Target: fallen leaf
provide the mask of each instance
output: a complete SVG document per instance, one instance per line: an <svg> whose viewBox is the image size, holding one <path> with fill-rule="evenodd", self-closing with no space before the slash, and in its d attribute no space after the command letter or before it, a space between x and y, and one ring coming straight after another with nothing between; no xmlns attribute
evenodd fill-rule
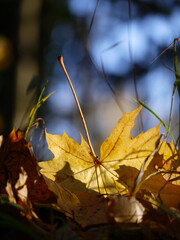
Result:
<svg viewBox="0 0 180 240"><path fill-rule="evenodd" d="M8 195L8 198L10 202L15 203L16 203L16 199L15 199L13 191L12 186L9 180L8 180L6 184L6 185L5 189Z"/></svg>
<svg viewBox="0 0 180 240"><path fill-rule="evenodd" d="M154 236L154 238L152 237L149 238L151 239L175 239L179 240L180 238L179 218L178 214L179 212L177 209L171 208L167 212L162 209L158 208L159 209L155 209L151 207L150 207L149 211L146 211L143 218L143 222L141 225L142 228L145 235L149 237L149 233L152 232ZM171 214L168 213L171 211ZM173 216L177 215L176 216L176 217Z"/></svg>
<svg viewBox="0 0 180 240"><path fill-rule="evenodd" d="M28 191L26 183L28 176L26 172L24 171L23 167L21 167L21 171L19 174L19 178L14 187L11 183L10 180L8 180L5 188L6 192L7 192L9 201L17 206L17 204L21 206L25 211L22 212L22 214L25 214L28 218L32 218L32 217L34 214L32 208L31 202L29 200L28 195Z"/></svg>
<svg viewBox="0 0 180 240"><path fill-rule="evenodd" d="M3 142L3 137L4 136L0 135L0 148Z"/></svg>
<svg viewBox="0 0 180 240"><path fill-rule="evenodd" d="M109 218L114 220L115 222L120 223L138 223L142 222L143 217L145 209L144 208L142 204L134 197L129 197L117 195L109 202L108 210L108 214Z"/></svg>
<svg viewBox="0 0 180 240"><path fill-rule="evenodd" d="M15 186L16 192L17 190L17 195L21 200L21 201L26 203L28 199L28 191L26 183L28 176L26 172L24 170L22 166L21 169L21 173L19 173L19 178L16 183Z"/></svg>
<svg viewBox="0 0 180 240"><path fill-rule="evenodd" d="M107 210L108 204L108 200L102 196L99 195L94 193L87 192L83 192L75 191L75 193L79 200L80 201L76 208L74 209L73 216L73 220L83 227L84 228L88 226L93 226L97 225L104 224L108 223Z"/></svg>
<svg viewBox="0 0 180 240"><path fill-rule="evenodd" d="M163 169L167 171L173 171L170 173L164 174L163 177L167 180L171 180L177 178L177 180L173 181L172 180L172 184L180 185L180 159L179 152L175 147L172 141L170 143L164 142L163 141L159 150L159 154L162 155L163 155Z"/></svg>
<svg viewBox="0 0 180 240"><path fill-rule="evenodd" d="M134 124L134 120L142 108L140 107L129 113L125 113L123 117L118 122L116 126L111 133L109 137L102 145L100 151L100 159L94 157L89 146L82 136L80 145L72 139L68 137L66 133L62 135L53 135L46 133L47 142L49 149L54 153L54 159L44 162L39 163L43 174L57 183L66 187L72 191L76 190L81 191L94 191L103 194L126 193L126 187L118 181L119 175L116 170L118 170L120 164L129 165L133 166L139 170L146 157L155 149L155 144L159 137L159 126L155 127L144 133L140 134L134 138L131 137L130 132ZM147 161L151 161L152 157Z"/></svg>
<svg viewBox="0 0 180 240"><path fill-rule="evenodd" d="M6 194L6 186L8 181L9 181L14 192L16 184L20 180L18 175L22 174L22 167L24 172L26 172L27 176L26 185L28 192L28 198L32 203L37 202L43 202L41 203L50 202L56 202L56 197L54 193L48 189L43 177L39 170L40 169L38 165L35 156L31 152L29 143L23 138L23 133L19 130L15 131L14 128L5 142L0 149L0 182L1 186L0 190L0 194Z"/></svg>
<svg viewBox="0 0 180 240"><path fill-rule="evenodd" d="M74 211L78 209L78 205L80 204L80 201L78 197L73 193L64 187L48 178L44 176L44 179L48 187L48 189L52 191L57 197L57 202L52 204L53 208L54 208L66 214L66 216L71 217L71 219L74 215Z"/></svg>
<svg viewBox="0 0 180 240"><path fill-rule="evenodd" d="M160 199L167 207L171 207L178 208L180 204L180 185L177 184L179 180L175 182L169 181L172 177L176 176L180 176L180 174L166 174L163 172L175 170L172 166L178 166L179 162L178 157L178 152L175 148L172 143L161 142L160 147L158 153L154 155L152 160L148 164L142 178L142 184L139 190L143 190L147 191L152 194L156 197L160 197ZM131 191L136 177L139 171L133 166L128 166L122 165L117 172L119 173L119 180Z"/></svg>

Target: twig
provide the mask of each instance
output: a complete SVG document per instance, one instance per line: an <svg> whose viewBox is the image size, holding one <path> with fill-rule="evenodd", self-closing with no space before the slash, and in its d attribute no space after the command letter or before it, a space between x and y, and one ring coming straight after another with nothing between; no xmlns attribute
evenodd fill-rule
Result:
<svg viewBox="0 0 180 240"><path fill-rule="evenodd" d="M84 116L83 115L79 102L74 89L71 81L68 74L63 61L63 57L62 56L58 56L58 60L65 74L70 86L74 96L79 112L82 120L85 131L87 138L88 143L92 153L95 158L97 159L97 155L96 155L91 143L91 142L88 131Z"/></svg>

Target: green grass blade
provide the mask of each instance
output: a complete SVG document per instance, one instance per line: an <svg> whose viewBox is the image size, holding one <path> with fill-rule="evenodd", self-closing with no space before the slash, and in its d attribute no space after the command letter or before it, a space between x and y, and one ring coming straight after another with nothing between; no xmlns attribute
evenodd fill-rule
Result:
<svg viewBox="0 0 180 240"><path fill-rule="evenodd" d="M162 124L165 128L172 138L175 144L175 142L176 142L173 136L168 127L158 115L146 105L142 102L141 101L136 99L136 101L144 107L154 115Z"/></svg>
<svg viewBox="0 0 180 240"><path fill-rule="evenodd" d="M46 88L48 81L47 81L41 92L36 105L33 107L29 116L29 120L27 128L25 132L25 138L26 138L30 128L31 128L33 122L35 117L35 115L37 111L46 100L53 94L54 94L54 92L50 93L50 94L43 98L42 97L43 94Z"/></svg>
<svg viewBox="0 0 180 240"><path fill-rule="evenodd" d="M155 176L161 174L169 174L167 173L172 174L172 171L167 171L163 170L165 171L154 172L150 174L137 185L133 193L133 195L134 197L139 190L144 182L151 178L153 176ZM175 178L177 179L169 180L173 182L174 181L179 180L180 177Z"/></svg>
<svg viewBox="0 0 180 240"><path fill-rule="evenodd" d="M180 217L179 217L178 213L177 213L169 208L162 203L164 202L159 201L157 198L153 197L151 197L152 200L156 202L156 203L159 207L160 208L166 213L171 216L175 219L178 219L176 220L180 221Z"/></svg>

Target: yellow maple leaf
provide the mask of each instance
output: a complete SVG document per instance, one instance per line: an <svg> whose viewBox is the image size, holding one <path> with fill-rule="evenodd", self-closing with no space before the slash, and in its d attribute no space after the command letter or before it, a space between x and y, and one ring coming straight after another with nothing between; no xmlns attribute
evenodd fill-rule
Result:
<svg viewBox="0 0 180 240"><path fill-rule="evenodd" d="M118 181L119 175L116 170L118 170L120 164L133 166L139 170L146 157L155 149L155 144L159 137L159 126L151 129L144 133L140 134L134 138L131 137L130 132L134 125L134 121L141 109L141 106L130 113L125 113L121 119L120 119L108 138L101 146L100 151L100 159L94 157L89 146L81 135L81 145L68 137L66 133L62 135L53 135L46 133L47 142L49 149L54 153L54 159L44 162L39 163L43 175L72 190L77 190L84 191L88 189L102 194L125 193L127 188ZM152 157L148 160L151 161Z"/></svg>

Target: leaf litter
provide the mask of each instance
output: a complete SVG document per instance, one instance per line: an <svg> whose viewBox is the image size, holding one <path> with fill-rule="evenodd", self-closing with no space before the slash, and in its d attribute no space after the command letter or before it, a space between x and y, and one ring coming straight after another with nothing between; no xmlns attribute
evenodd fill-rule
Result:
<svg viewBox="0 0 180 240"><path fill-rule="evenodd" d="M30 117L30 122L24 137L23 131L13 129L6 141L0 137L0 195L1 205L6 209L10 207L17 209L11 220L16 224L15 216L20 216L28 224L24 226L20 219L22 226L26 229L25 233L33 238L37 236L30 234L28 228L34 228L35 232L41 235L42 239L53 239L57 239L65 235L67 239L86 239L94 237L105 239L115 239L122 236L131 237L143 236L143 239L163 239L166 235L171 239L180 239L178 227L180 218L179 208L180 202L179 150L174 146L173 142L162 141L159 132L159 125L132 138L130 132L134 125L134 121L143 106L141 106L131 112L124 114L112 131L110 135L102 144L100 150L100 159L96 156L87 135L87 143L81 135L81 144L77 143L66 134L60 135L53 135L46 132L48 147L55 156L52 160L38 163L30 145L25 138L33 123L34 115ZM10 217L1 209L0 216L2 221ZM33 109L38 109L39 105ZM44 209L42 214L40 209Z"/></svg>

